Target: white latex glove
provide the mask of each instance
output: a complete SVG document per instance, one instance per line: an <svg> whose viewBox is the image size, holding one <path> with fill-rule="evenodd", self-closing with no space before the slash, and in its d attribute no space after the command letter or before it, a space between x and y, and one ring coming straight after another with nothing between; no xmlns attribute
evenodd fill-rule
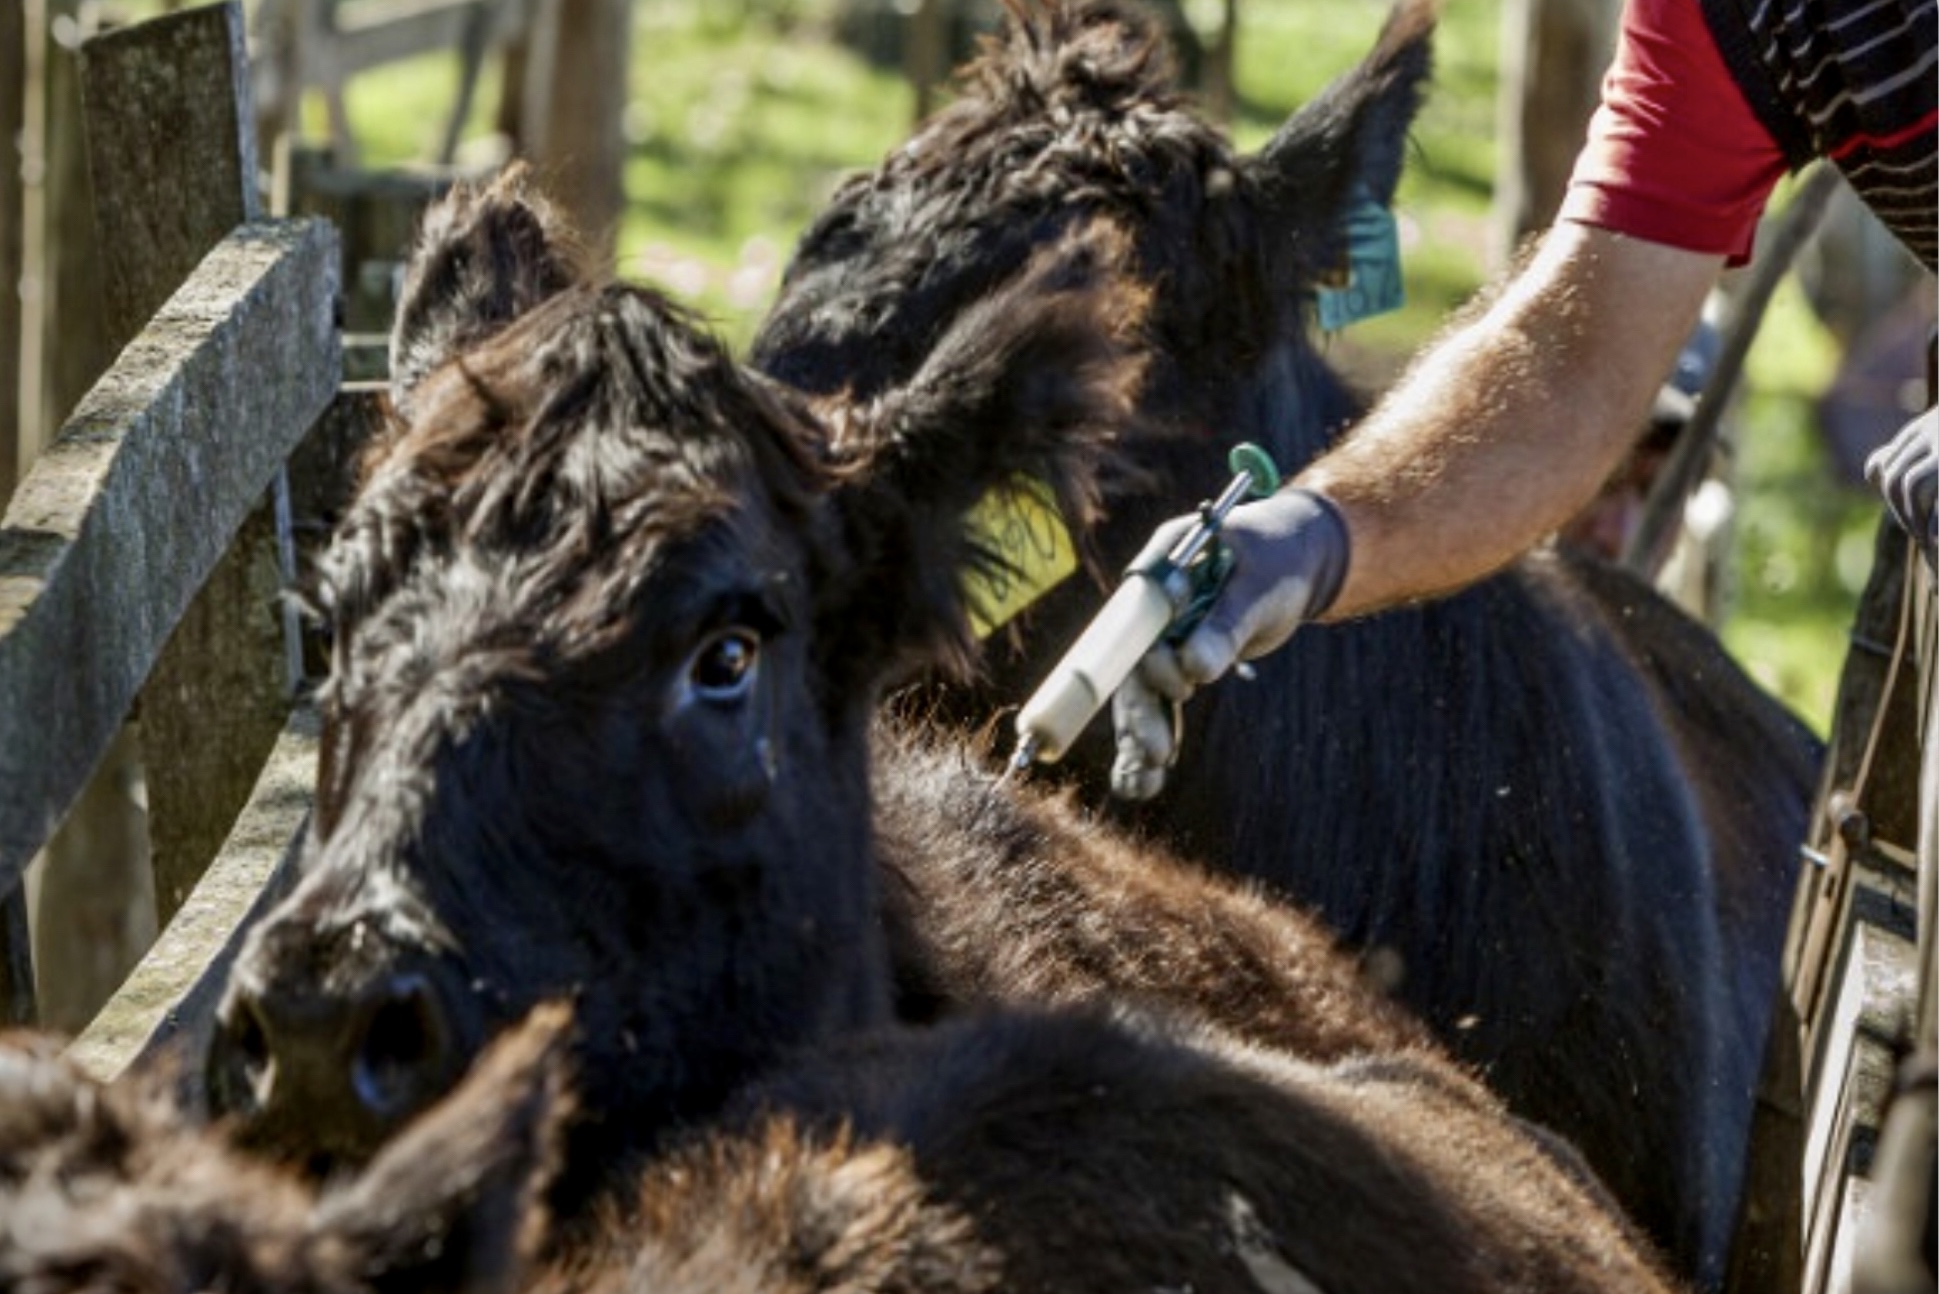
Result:
<svg viewBox="0 0 1939 1294"><path fill-rule="evenodd" d="M1884 496L1887 507L1898 522L1930 553L1939 542L1939 508L1935 508L1935 498L1939 493L1939 409L1932 409L1911 421L1887 444L1868 457L1864 469L1865 478Z"/></svg>
<svg viewBox="0 0 1939 1294"><path fill-rule="evenodd" d="M1219 539L1233 551L1233 567L1224 588L1189 636L1176 647L1163 639L1146 654L1111 699L1117 749L1112 775L1113 794L1138 801L1158 794L1179 751L1179 707L1198 688L1222 676L1239 662L1266 654L1286 642L1300 624L1321 614L1337 594L1348 565L1348 540L1345 525L1331 503L1313 492L1294 488L1234 508L1224 522ZM1163 524L1130 566L1134 570L1147 567L1166 555L1198 518L1190 514Z"/></svg>

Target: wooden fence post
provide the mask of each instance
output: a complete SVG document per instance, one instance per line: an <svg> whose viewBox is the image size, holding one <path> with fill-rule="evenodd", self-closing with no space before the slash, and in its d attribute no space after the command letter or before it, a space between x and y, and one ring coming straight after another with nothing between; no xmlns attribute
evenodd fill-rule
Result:
<svg viewBox="0 0 1939 1294"><path fill-rule="evenodd" d="M612 259L624 205L623 172L625 149L622 112L626 101L631 32L631 0L555 0L540 7L525 72L522 136L545 192L579 231L595 263L604 264Z"/></svg>
<svg viewBox="0 0 1939 1294"><path fill-rule="evenodd" d="M92 184L88 171L79 97L77 44L82 18L79 0L49 0L43 50L44 192L41 277L42 311L40 406L36 414L37 440L33 451L40 451L113 358L115 348L108 337L102 310L101 270L94 235Z"/></svg>
<svg viewBox="0 0 1939 1294"><path fill-rule="evenodd" d="M94 36L82 48L83 106L105 274L104 297L118 347L134 336L225 234L261 213L253 116L249 107L245 37L239 5L232 2L161 18Z"/></svg>
<svg viewBox="0 0 1939 1294"><path fill-rule="evenodd" d="M914 90L914 120L918 126L929 117L937 106L938 89L949 71L949 20L953 6L946 0L918 0L907 21L904 58L906 76Z"/></svg>
<svg viewBox="0 0 1939 1294"><path fill-rule="evenodd" d="M1598 103L1601 78L1613 56L1618 22L1618 0L1505 0L1499 21L1500 76L1496 109L1498 156L1493 217L1496 262L1505 265L1526 236L1549 225L1557 211L1590 117Z"/></svg>
<svg viewBox="0 0 1939 1294"><path fill-rule="evenodd" d="M1235 66L1239 19L1238 0L1223 0L1220 27L1207 54L1206 81L1206 98L1211 111L1219 121L1230 123L1236 119L1239 105Z"/></svg>
<svg viewBox="0 0 1939 1294"><path fill-rule="evenodd" d="M174 14L95 37L83 49L83 93L109 318L120 342L132 337L230 230L260 215L259 170L241 8L231 3ZM138 703L148 791L158 920L165 925L227 835L287 717L290 695L278 594L283 579L271 506L256 508L165 646Z"/></svg>
<svg viewBox="0 0 1939 1294"><path fill-rule="evenodd" d="M139 748L131 731L102 748L94 781L81 795L63 828L45 843L32 915L35 992L41 1024L62 1029L78 1026L138 959L154 932L151 871L145 815L128 791L139 776ZM31 326L39 371L23 414L22 479L115 355L102 308L102 284L82 123L77 49L86 30L79 0L49 0L37 10L42 22L28 37L38 43L40 75L38 112L42 171L36 233L38 293Z"/></svg>
<svg viewBox="0 0 1939 1294"><path fill-rule="evenodd" d="M22 3L0 4L0 506L11 494L20 470L20 427L21 299L19 290L23 265L24 193L21 147L26 96L25 9Z"/></svg>
<svg viewBox="0 0 1939 1294"><path fill-rule="evenodd" d="M24 452L21 385L22 337L21 285L25 212L23 153L27 79L25 4L0 4L0 513L14 490ZM10 893L0 895L0 1020L34 1018L28 918L23 887L17 887Z"/></svg>

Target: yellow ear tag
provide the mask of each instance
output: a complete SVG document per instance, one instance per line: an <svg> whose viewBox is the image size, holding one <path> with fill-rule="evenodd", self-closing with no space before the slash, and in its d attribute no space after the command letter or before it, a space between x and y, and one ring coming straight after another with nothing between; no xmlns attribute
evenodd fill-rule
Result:
<svg viewBox="0 0 1939 1294"><path fill-rule="evenodd" d="M1000 555L1004 564L1000 569L971 571L965 578L972 626L978 638L986 637L1077 569L1075 549L1046 484L1020 475L1009 484L992 489L973 507L968 518L973 536Z"/></svg>

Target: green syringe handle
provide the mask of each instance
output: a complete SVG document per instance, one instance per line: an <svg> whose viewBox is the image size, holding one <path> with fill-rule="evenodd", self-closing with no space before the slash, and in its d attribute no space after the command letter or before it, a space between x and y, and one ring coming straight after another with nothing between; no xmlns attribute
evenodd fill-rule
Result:
<svg viewBox="0 0 1939 1294"><path fill-rule="evenodd" d="M1234 474L1247 473L1250 478L1250 491L1255 498L1263 498L1277 491L1282 483L1280 475L1270 455L1261 447L1251 442L1240 442L1228 453L1228 465Z"/></svg>
<svg viewBox="0 0 1939 1294"><path fill-rule="evenodd" d="M1220 543L1216 534L1229 510L1245 493L1254 498L1265 498L1279 489L1282 479L1271 457L1263 448L1251 442L1239 442L1228 454L1228 463L1235 476L1217 502L1201 509L1206 518L1200 543L1194 550L1186 567L1190 590L1179 602L1163 636L1173 643L1183 642L1202 619L1219 594L1231 571L1231 552Z"/></svg>

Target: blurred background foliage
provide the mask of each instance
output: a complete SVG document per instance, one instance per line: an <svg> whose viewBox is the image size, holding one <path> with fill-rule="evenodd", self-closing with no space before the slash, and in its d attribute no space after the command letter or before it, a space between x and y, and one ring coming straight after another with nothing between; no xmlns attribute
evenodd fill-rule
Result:
<svg viewBox="0 0 1939 1294"><path fill-rule="evenodd" d="M895 61L872 58L844 27L844 0L634 0L624 217L616 241L619 274L655 280L696 305L736 344L746 339L769 299L794 238L845 174L872 164L908 134L916 97ZM1778 291L1750 357L1734 419L1737 496L1720 631L1738 658L1822 733L1830 713L1854 599L1867 571L1878 510L1866 491L1833 471L1815 407L1838 368L1843 343L1817 316L1794 275ZM1445 7L1437 39L1435 84L1413 133L1410 163L1397 200L1409 297L1405 307L1328 340L1332 356L1363 385L1375 389L1490 276L1490 207L1497 171L1498 0L1465 0ZM1245 0L1234 49L1232 134L1243 148L1257 147L1297 104L1364 55L1386 10L1386 0ZM436 56L372 72L351 85L348 107L369 164L403 163L431 152L459 76L455 57ZM1222 17L1218 0L1180 6L1193 31L1210 42ZM489 68L476 100L474 131L488 133L496 89Z"/></svg>

